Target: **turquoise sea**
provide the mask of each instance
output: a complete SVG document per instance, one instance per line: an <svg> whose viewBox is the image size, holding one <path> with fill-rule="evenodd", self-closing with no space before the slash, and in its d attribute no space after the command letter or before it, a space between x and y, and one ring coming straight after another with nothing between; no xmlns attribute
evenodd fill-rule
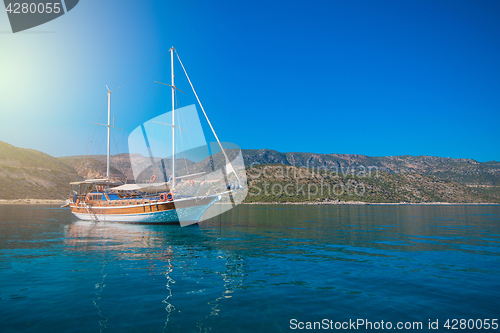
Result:
<svg viewBox="0 0 500 333"><path fill-rule="evenodd" d="M217 218L197 226L151 226L82 222L74 218L69 211L56 206L0 205L0 332L285 332L308 331L306 326L316 323L317 332L326 329L324 322L330 323L328 329L363 320L365 324L356 330L394 331L398 323L422 323L422 327L412 327L410 331L429 331L429 321L438 325L437 331L450 331L444 326L448 319L460 331L478 331L500 331L492 325L500 319L500 206L310 206L288 205L241 205Z"/></svg>

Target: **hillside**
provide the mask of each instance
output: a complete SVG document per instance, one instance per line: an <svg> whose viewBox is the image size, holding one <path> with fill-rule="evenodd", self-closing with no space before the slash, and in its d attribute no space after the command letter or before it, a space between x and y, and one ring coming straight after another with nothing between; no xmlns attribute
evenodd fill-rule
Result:
<svg viewBox="0 0 500 333"><path fill-rule="evenodd" d="M162 177L163 170L167 176L171 171L171 158L161 159L155 158L155 164L153 168L151 167L150 158L137 154L118 154L110 156L110 163L111 177L118 181L139 182L147 182L154 173L158 177ZM76 156L60 157L61 160L75 168L81 176L88 178L95 177L100 174L105 175L106 159L106 155L91 155L87 156ZM220 151L211 158L207 158L197 163L184 158L180 158L176 159L176 175L178 176L205 171L210 173L213 168L217 169L222 168L225 164L225 159ZM132 165L143 171L138 175L138 179L134 179ZM235 156L240 152L226 148L226 154L230 157ZM100 173L95 171L100 169Z"/></svg>
<svg viewBox="0 0 500 333"><path fill-rule="evenodd" d="M481 163L470 159L456 159L425 156L404 156L372 157L361 155L297 153L283 153L266 149L259 150L243 150L244 160L247 167L248 179L251 186L246 202L298 202L337 201L390 202L438 202L471 203L500 202L500 163L494 161ZM20 199L24 198L45 199L61 199L67 196L69 189L68 182L90 178L104 178L106 174L106 157L102 155L88 156L74 156L55 158L35 150L18 148L0 141L0 199ZM111 179L115 181L134 182L131 164L139 165L148 163L150 159L139 155L118 154L111 156ZM191 172L208 171L222 167L224 163L223 159L215 157L211 160L207 159L195 164L187 160L179 164L176 174L188 174L188 167ZM152 173L159 175L159 166L162 161L167 175L171 169L169 159L161 161L157 160L155 168L145 168L140 177L140 181L147 181ZM294 175L306 172L309 176L275 176L278 170L285 170ZM287 187L288 193L278 193L277 189ZM318 193L308 195L307 188L314 192L318 188ZM291 189L295 187L295 194L289 196ZM228 154L236 153L229 150ZM338 192L343 188L345 192Z"/></svg>
<svg viewBox="0 0 500 333"><path fill-rule="evenodd" d="M107 171L106 162L106 157L104 157L104 161L97 160L93 158L89 157L86 158L78 156L79 157L67 157L59 158L59 161L69 166L78 173L79 176L83 179L101 179L106 178ZM112 166L110 166L110 180L117 182L127 182L127 177L123 173Z"/></svg>
<svg viewBox="0 0 500 333"><path fill-rule="evenodd" d="M106 173L106 155L90 155L86 156L80 155L70 156L62 157L59 159L66 161L79 170L79 173L84 173L89 174L93 172L90 170L100 170L100 172L104 171L104 176ZM138 154L127 154L123 153L110 156L110 173L116 175L117 178L124 177L129 180L133 180L134 178L131 166L131 158L135 161L144 160L145 158ZM93 161L88 163L84 164L83 166L82 161Z"/></svg>
<svg viewBox="0 0 500 333"><path fill-rule="evenodd" d="M299 167L316 168L337 172L343 174L353 172L357 173L363 170L377 170L391 174L415 173L430 176L436 176L443 180L456 182L475 189L480 192L500 199L500 162L493 161L487 162L480 162L470 159L457 159L428 156L401 156L373 157L361 155L300 153L283 153L266 149L259 150L244 150L245 163L247 166L269 164L280 164Z"/></svg>
<svg viewBox="0 0 500 333"><path fill-rule="evenodd" d="M362 166L368 167L369 166L377 167L380 171L391 173L399 173L416 172L421 174L436 175L446 179L453 180L469 185L500 185L500 162L491 161L482 163L471 159L457 159L428 156L401 156L373 157L361 155L341 154L290 153L280 153L272 150L264 149L259 150L244 150L245 160L246 165L259 164L269 164L273 163L301 167L325 167L332 170L343 168L356 168Z"/></svg>
<svg viewBox="0 0 500 333"><path fill-rule="evenodd" d="M249 185L249 194L244 202L256 202L314 202L327 203L333 201L350 201L374 203L417 203L436 202L459 203L500 203L500 199L482 193L476 189L452 181L444 180L436 176L422 175L414 172L394 174L382 171L369 173L361 173L347 174L321 171L277 164L259 165L247 170Z"/></svg>
<svg viewBox="0 0 500 333"><path fill-rule="evenodd" d="M61 199L67 196L69 192L69 182L83 179L72 167L51 156L35 150L18 148L0 141L0 199L21 199L25 198L44 199Z"/></svg>

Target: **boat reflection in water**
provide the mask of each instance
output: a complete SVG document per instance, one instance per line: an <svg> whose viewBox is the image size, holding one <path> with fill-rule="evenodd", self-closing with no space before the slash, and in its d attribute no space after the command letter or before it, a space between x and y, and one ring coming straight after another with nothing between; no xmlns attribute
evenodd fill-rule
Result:
<svg viewBox="0 0 500 333"><path fill-rule="evenodd" d="M195 330L199 332L211 331L210 324L216 316L220 315L225 299L231 298L234 292L242 286L245 273L245 260L232 251L224 249L218 236L219 230L216 226L202 230L198 227L180 228L172 226L115 224L78 221L66 227L66 244L69 251L78 251L84 259L82 270L92 269L95 273L95 290L90 301L97 309L97 319L101 331L128 329L144 322L144 330L160 329L159 324L163 325L163 331Z"/></svg>

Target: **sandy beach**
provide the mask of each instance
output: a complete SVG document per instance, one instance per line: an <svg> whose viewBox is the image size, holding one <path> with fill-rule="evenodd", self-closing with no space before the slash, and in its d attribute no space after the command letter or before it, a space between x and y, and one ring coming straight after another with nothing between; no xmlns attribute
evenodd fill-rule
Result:
<svg viewBox="0 0 500 333"><path fill-rule="evenodd" d="M281 205L500 205L499 203L459 203L437 202L433 202L411 203L406 202L392 203L375 203L356 201L328 201L326 202L260 202L242 203L244 204L253 205L257 204L260 205L264 204Z"/></svg>
<svg viewBox="0 0 500 333"><path fill-rule="evenodd" d="M18 199L8 200L0 199L0 204L45 204L62 205L64 202L64 200L60 200L40 199Z"/></svg>
<svg viewBox="0 0 500 333"><path fill-rule="evenodd" d="M394 203L374 203L358 201L328 201L326 202L258 202L244 203L242 204L255 205L271 204L276 205L500 205L500 204L496 203L458 203L436 202L410 203L406 202ZM39 199L14 199L10 200L0 199L0 204L44 204L63 205L65 200Z"/></svg>

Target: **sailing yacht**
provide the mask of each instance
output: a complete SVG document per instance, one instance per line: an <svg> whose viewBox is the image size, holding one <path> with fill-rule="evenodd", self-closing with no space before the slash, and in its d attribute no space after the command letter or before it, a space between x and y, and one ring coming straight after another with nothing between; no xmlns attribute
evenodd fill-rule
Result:
<svg viewBox="0 0 500 333"><path fill-rule="evenodd" d="M217 215L237 205L246 197L247 191L246 175L241 150L237 147L221 143L202 105L176 50L172 47L169 51L171 66L171 84L154 81L159 84L170 87L172 99L172 107L171 114L170 123L155 121L158 117L149 122L149 126L140 125L129 137L129 151L138 137L142 139L149 155L136 165L132 162L132 168L134 172L135 184L124 184L110 180L110 130L115 127L111 123L111 92L108 88L108 124L97 124L107 126L107 171L105 179L90 179L70 183L71 187L70 197L67 203L73 214L81 220L157 224L166 224L173 223L187 226ZM194 159L183 150L184 158L180 160L175 140L185 129L177 122L180 111L197 120L196 113L190 112L196 107L175 109L176 91L181 91L175 86L174 65L174 52L177 57L197 101L217 142L204 146L200 145L191 151L209 151L202 158ZM169 158L160 158L153 156L153 148L146 129L155 125L171 127L171 149ZM180 175L178 170L186 171L189 164L196 172L190 174ZM218 207L210 213L206 211L216 203ZM176 165L181 160L186 166L181 168Z"/></svg>

